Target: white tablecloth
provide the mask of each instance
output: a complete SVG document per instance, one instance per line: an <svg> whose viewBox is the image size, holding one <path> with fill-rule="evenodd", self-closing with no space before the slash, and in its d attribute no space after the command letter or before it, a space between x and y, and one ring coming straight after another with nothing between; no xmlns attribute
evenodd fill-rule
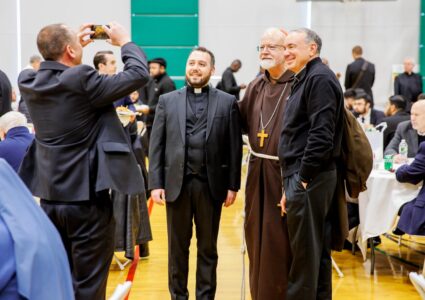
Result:
<svg viewBox="0 0 425 300"><path fill-rule="evenodd" d="M359 234L359 246L362 251L364 259L366 259L367 239L373 237L378 236L387 232L393 227L399 208L405 203L414 199L418 194L422 183L415 185L407 183L399 183L396 179L395 174L385 170L373 170L367 182L367 190L359 195L359 208L360 222L358 236Z"/></svg>

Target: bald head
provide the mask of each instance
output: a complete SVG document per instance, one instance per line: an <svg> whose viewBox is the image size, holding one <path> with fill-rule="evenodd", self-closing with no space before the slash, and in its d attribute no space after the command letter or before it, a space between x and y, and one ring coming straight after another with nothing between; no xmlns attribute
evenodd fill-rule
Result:
<svg viewBox="0 0 425 300"><path fill-rule="evenodd" d="M424 111L425 113L425 100L420 100L412 104L412 111L415 107L415 110L422 111Z"/></svg>
<svg viewBox="0 0 425 300"><path fill-rule="evenodd" d="M405 58L403 62L404 67L404 71L409 74L411 74L413 71L415 64L414 60L411 58Z"/></svg>
<svg viewBox="0 0 425 300"><path fill-rule="evenodd" d="M425 100L419 100L413 104L411 108L411 121L413 129L414 129L422 133L425 133Z"/></svg>
<svg viewBox="0 0 425 300"><path fill-rule="evenodd" d="M66 25L62 24L51 24L41 29L37 37L37 43L38 49L41 54L45 60L50 60L55 61L59 60L62 56L65 50L66 45L71 44L75 42L75 37L73 33Z"/></svg>
<svg viewBox="0 0 425 300"><path fill-rule="evenodd" d="M281 29L275 27L271 27L267 29L266 29L263 34L261 38L262 39L268 38L269 39L274 39L279 42L282 43L283 43L286 35L285 35Z"/></svg>

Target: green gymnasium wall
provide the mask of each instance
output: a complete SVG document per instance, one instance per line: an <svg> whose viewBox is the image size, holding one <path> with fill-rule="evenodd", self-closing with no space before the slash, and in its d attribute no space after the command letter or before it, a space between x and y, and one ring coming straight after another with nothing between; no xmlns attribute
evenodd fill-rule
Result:
<svg viewBox="0 0 425 300"><path fill-rule="evenodd" d="M193 48L198 45L198 0L131 0L131 18L132 40L137 44L143 48L150 60L156 57L163 57L167 62L167 72L175 82L178 89L184 85L185 66L188 55Z"/></svg>

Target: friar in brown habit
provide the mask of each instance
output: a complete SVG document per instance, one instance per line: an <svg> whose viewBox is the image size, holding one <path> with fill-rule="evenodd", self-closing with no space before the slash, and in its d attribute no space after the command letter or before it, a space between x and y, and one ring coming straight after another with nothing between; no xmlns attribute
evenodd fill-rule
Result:
<svg viewBox="0 0 425 300"><path fill-rule="evenodd" d="M268 28L263 35L259 47L260 66L266 71L250 83L243 98L239 103L244 133L248 135L251 148L246 186L246 205L245 234L249 260L249 271L251 296L253 300L280 300L285 299L291 258L290 246L288 238L286 219L278 205L282 196L282 182L280 166L277 154L283 114L286 101L290 93L293 73L285 68L283 43L285 35L282 31L276 28Z"/></svg>

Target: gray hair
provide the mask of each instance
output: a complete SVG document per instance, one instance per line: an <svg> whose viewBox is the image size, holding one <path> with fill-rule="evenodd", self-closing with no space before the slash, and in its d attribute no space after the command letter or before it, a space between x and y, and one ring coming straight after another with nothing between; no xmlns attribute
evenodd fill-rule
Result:
<svg viewBox="0 0 425 300"><path fill-rule="evenodd" d="M291 32L301 33L305 33L306 37L306 42L309 43L313 42L314 43L317 45L317 54L320 54L322 46L322 41L318 34L312 30L307 28L301 28L293 30Z"/></svg>
<svg viewBox="0 0 425 300"><path fill-rule="evenodd" d="M30 61L30 64L37 62L40 62L42 60L41 56L37 55L32 55L30 58L29 63Z"/></svg>
<svg viewBox="0 0 425 300"><path fill-rule="evenodd" d="M27 121L26 117L22 113L14 111L10 111L0 117L0 131L3 131L7 133L10 129L17 127L23 126L27 126Z"/></svg>

